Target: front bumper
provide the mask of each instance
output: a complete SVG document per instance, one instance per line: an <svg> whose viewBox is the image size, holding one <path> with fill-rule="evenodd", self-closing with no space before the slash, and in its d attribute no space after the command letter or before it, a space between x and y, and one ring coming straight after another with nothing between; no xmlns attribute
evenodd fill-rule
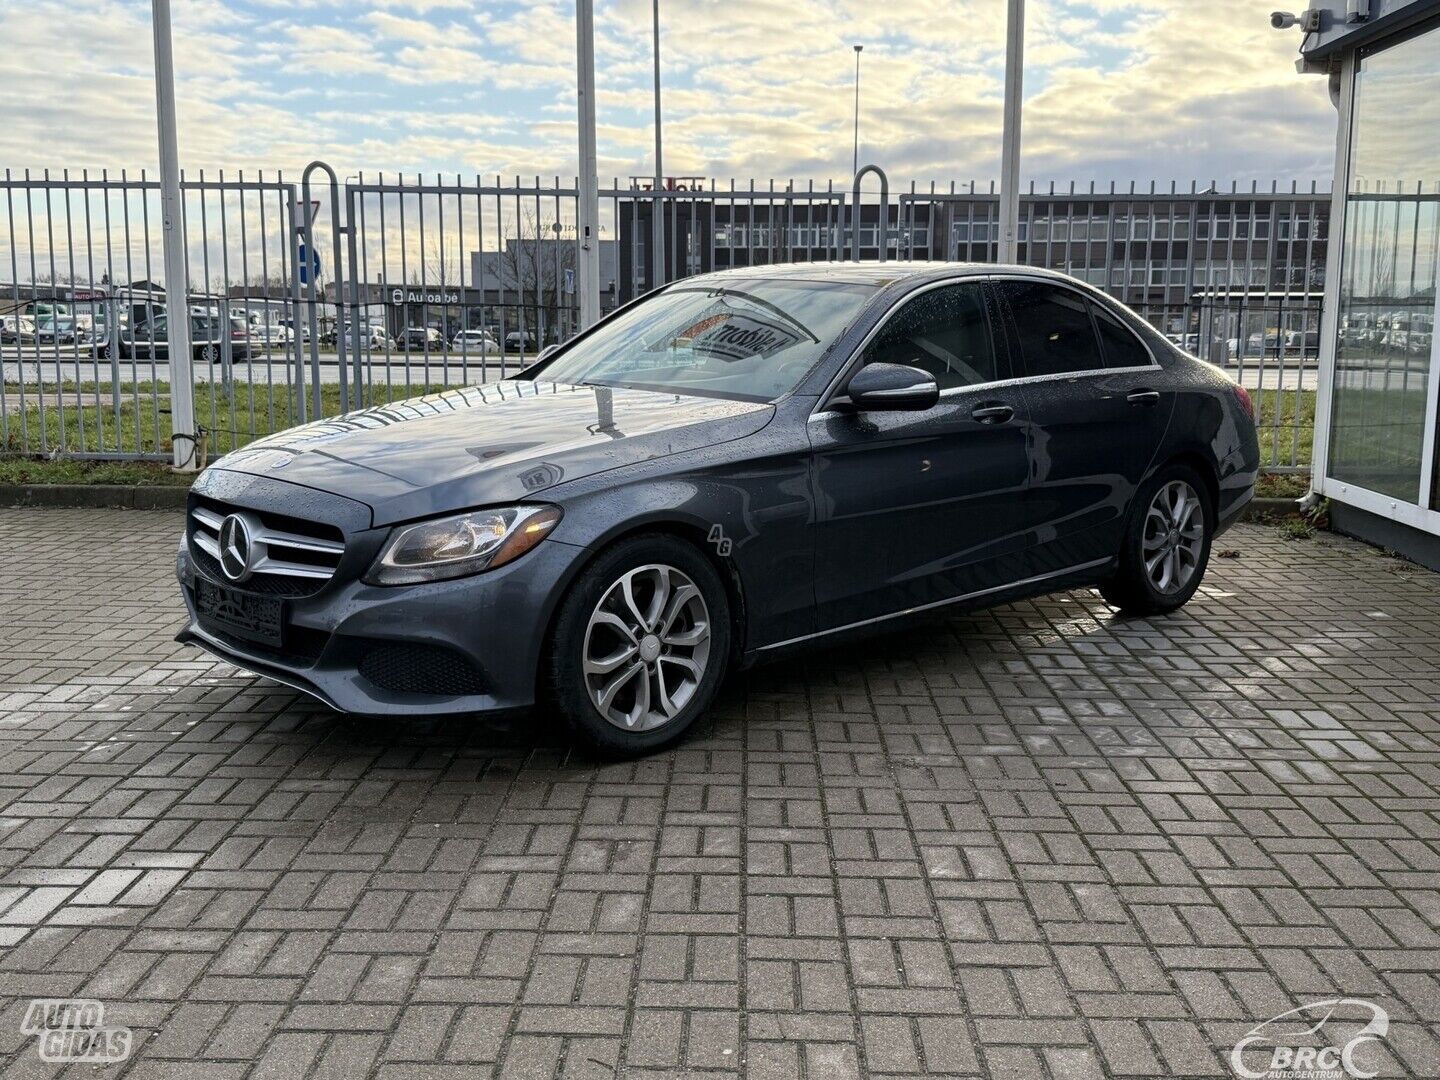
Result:
<svg viewBox="0 0 1440 1080"><path fill-rule="evenodd" d="M343 712L376 716L429 716L522 710L533 705L545 634L554 605L585 549L549 539L510 565L467 578L411 586L377 587L354 581L330 584L313 596L283 600L286 646L278 650L235 637L200 622L196 609L195 582L202 574L183 541L177 556L177 572L189 619L175 640L197 646L234 665L300 690ZM408 673L406 690L378 684L366 674L366 656L373 650L399 646L460 655L474 667L474 692L414 692L414 684L424 682L423 673Z"/></svg>

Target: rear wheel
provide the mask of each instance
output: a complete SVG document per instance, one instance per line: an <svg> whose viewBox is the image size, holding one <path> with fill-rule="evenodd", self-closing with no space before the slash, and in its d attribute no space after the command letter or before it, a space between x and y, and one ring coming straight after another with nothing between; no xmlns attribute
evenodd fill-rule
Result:
<svg viewBox="0 0 1440 1080"><path fill-rule="evenodd" d="M1172 612L1187 602L1199 587L1207 565L1214 528L1214 512L1199 474L1187 465L1176 464L1163 468L1140 489L1123 542L1117 574L1100 589L1104 598L1126 613L1144 615Z"/></svg>
<svg viewBox="0 0 1440 1080"><path fill-rule="evenodd" d="M545 668L547 694L577 736L593 748L607 754L631 755L654 751L677 740L708 709L724 676L731 644L728 596L718 571L695 547L673 537L657 534L626 539L605 552L580 575L561 604Z"/></svg>

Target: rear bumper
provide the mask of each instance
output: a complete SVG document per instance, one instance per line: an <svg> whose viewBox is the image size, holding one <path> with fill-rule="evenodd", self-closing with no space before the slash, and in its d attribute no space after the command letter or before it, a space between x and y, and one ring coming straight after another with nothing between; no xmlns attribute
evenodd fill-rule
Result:
<svg viewBox="0 0 1440 1080"><path fill-rule="evenodd" d="M1255 496L1255 490L1253 485L1237 493L1233 493L1228 502L1221 510L1217 517L1215 536L1219 536L1238 521L1242 512Z"/></svg>
<svg viewBox="0 0 1440 1080"><path fill-rule="evenodd" d="M532 707L545 636L553 605L582 549L550 539L511 565L469 578L405 587L376 587L357 582L328 586L315 596L283 600L286 647L277 649L235 637L198 618L194 585L201 575L183 542L177 555L177 574L189 618L175 640L196 646L233 665L299 690L340 711L369 716L434 716L517 711ZM448 673L461 672L464 689L442 688L430 693L424 666L397 670L395 658L418 655L436 658ZM388 657L383 666L369 664L381 650Z"/></svg>

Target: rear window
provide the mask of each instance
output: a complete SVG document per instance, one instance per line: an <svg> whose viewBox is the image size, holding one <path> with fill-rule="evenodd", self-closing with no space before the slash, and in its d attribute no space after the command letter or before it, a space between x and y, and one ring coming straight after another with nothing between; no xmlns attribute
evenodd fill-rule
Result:
<svg viewBox="0 0 1440 1080"><path fill-rule="evenodd" d="M1092 302L1091 307L1098 327L1104 355L1105 366L1109 368L1126 368L1150 366L1153 362L1149 352L1135 334L1121 323L1119 319L1100 305Z"/></svg>

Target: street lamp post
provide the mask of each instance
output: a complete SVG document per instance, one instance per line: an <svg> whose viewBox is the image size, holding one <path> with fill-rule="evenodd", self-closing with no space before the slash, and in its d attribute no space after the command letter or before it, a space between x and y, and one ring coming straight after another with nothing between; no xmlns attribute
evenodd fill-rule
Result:
<svg viewBox="0 0 1440 1080"><path fill-rule="evenodd" d="M1005 83L1002 146L1000 208L1000 237L998 259L999 263L1015 263L1018 258L1019 180L1023 82L1024 20L1024 0L1008 0Z"/></svg>
<svg viewBox="0 0 1440 1080"><path fill-rule="evenodd" d="M858 126L860 71L860 55L864 46L856 43L853 47L856 61L854 87L854 146L852 158L852 178L858 171Z"/></svg>
<svg viewBox="0 0 1440 1080"><path fill-rule="evenodd" d="M653 0L653 24L655 160L654 195L652 202L652 237L654 273L653 278L656 287L664 283L666 274L664 255L665 237L664 204L661 197L663 185L662 130L660 45L660 13L659 0Z"/></svg>
<svg viewBox="0 0 1440 1080"><path fill-rule="evenodd" d="M598 230L599 204L596 150L596 129L593 0L576 0L577 35L577 84L579 143L579 176L577 211L579 249L577 263L577 286L579 293L580 328L585 331L599 319L599 269Z"/></svg>

